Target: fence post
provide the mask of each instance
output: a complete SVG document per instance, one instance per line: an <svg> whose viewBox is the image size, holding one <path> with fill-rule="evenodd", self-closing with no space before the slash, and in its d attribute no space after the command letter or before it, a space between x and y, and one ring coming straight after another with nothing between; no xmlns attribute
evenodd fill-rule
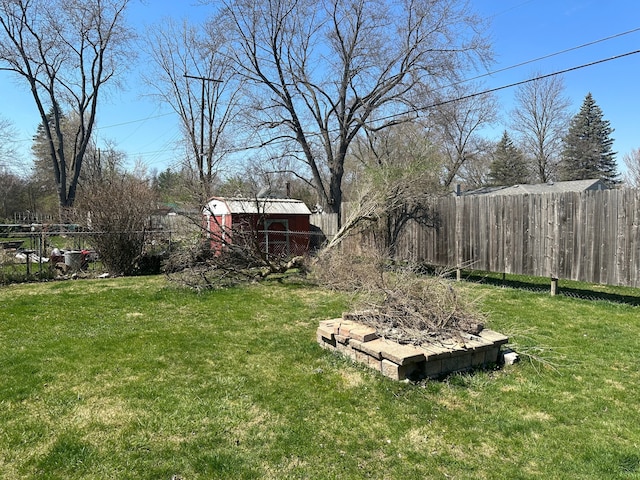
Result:
<svg viewBox="0 0 640 480"><path fill-rule="evenodd" d="M42 226L41 229L41 233L39 237L39 274L42 275L43 265L43 258L45 254L45 233L44 226Z"/></svg>
<svg viewBox="0 0 640 480"><path fill-rule="evenodd" d="M550 292L551 296L555 296L557 294L558 282L558 278L551 277L551 290Z"/></svg>

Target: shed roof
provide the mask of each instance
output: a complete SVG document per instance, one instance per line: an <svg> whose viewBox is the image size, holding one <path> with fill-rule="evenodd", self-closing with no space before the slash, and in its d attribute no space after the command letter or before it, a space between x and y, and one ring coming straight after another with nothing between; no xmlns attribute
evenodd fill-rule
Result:
<svg viewBox="0 0 640 480"><path fill-rule="evenodd" d="M525 184L510 186L486 187L481 189L465 192L462 195L482 195L487 196L510 195L535 194L552 193L581 192L591 190L604 190L610 188L600 179L588 179L583 180L556 182L551 182L540 184Z"/></svg>
<svg viewBox="0 0 640 480"><path fill-rule="evenodd" d="M274 215L278 214L283 215L309 215L312 213L303 201L286 198L233 198L213 197L207 203L203 211L206 215L208 213L215 216L225 214L253 214Z"/></svg>

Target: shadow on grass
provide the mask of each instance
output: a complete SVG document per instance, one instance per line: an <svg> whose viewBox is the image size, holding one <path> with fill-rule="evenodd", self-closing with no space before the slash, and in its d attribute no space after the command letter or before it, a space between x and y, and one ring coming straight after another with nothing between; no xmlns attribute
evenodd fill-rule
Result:
<svg viewBox="0 0 640 480"><path fill-rule="evenodd" d="M550 280L541 278L531 277L531 279L506 278L500 278L498 274L489 275L482 272L464 272L462 277L465 281L495 286L500 287L517 289L540 293L550 293ZM635 306L640 306L640 291L635 295L606 291L601 291L593 290L601 286L584 284L584 287L564 286L560 280L559 284L557 294L563 296L582 299L593 300L608 301L614 303L620 303ZM606 286L602 288L616 288Z"/></svg>

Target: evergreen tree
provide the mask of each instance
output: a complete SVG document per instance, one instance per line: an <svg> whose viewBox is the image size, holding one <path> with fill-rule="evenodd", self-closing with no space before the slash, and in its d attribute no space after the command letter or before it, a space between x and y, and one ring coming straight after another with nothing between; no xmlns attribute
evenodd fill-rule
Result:
<svg viewBox="0 0 640 480"><path fill-rule="evenodd" d="M32 160L33 161L29 180L30 200L30 209L36 210L40 214L54 215L57 211L59 206L59 202L55 180L54 165L50 151L44 122L40 122L37 127L36 133L32 138L33 142L31 146ZM46 116L46 120L49 128L53 128L53 117L54 113L52 106ZM67 121L66 115L60 111L60 121L61 125L65 125ZM54 137L53 141L56 149L58 148L59 144L58 138Z"/></svg>
<svg viewBox="0 0 640 480"><path fill-rule="evenodd" d="M492 185L511 185L528 183L529 174L528 169L522 154L514 144L506 131L504 131L503 136L496 146L494 153L493 160L490 166L490 177Z"/></svg>
<svg viewBox="0 0 640 480"><path fill-rule="evenodd" d="M588 93L579 112L571 120L568 133L564 140L564 147L561 162L559 166L559 180L579 180L599 178L611 185L619 182L619 175L615 158L616 153L612 151L613 140L610 135L614 131L608 120L604 120L602 111L593 99L592 94Z"/></svg>
<svg viewBox="0 0 640 480"><path fill-rule="evenodd" d="M44 122L40 122L32 139L33 141L31 148L33 159L33 165L32 178L43 187L46 185L47 191L55 192L56 188L53 163L52 160L47 137L45 131L45 126ZM46 115L46 120L49 128L53 128L53 108L51 108ZM60 124L65 125L67 121L66 115L60 110ZM54 138L55 149L57 149L59 144L58 139Z"/></svg>
<svg viewBox="0 0 640 480"><path fill-rule="evenodd" d="M154 176L152 186L162 202L166 204L183 203L187 203L193 200L196 196L198 188L193 179L189 177L189 172L185 170L180 170L176 171L171 168L168 168Z"/></svg>

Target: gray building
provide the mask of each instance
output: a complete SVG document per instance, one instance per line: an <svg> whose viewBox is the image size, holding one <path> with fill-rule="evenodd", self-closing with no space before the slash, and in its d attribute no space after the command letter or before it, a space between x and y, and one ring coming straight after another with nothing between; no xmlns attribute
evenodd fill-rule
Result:
<svg viewBox="0 0 640 480"><path fill-rule="evenodd" d="M463 196L476 195L488 196L509 195L537 194L554 193L579 192L605 190L610 188L600 179L583 180L556 182L551 182L540 184L525 184L509 186L486 187L469 191L458 193Z"/></svg>

